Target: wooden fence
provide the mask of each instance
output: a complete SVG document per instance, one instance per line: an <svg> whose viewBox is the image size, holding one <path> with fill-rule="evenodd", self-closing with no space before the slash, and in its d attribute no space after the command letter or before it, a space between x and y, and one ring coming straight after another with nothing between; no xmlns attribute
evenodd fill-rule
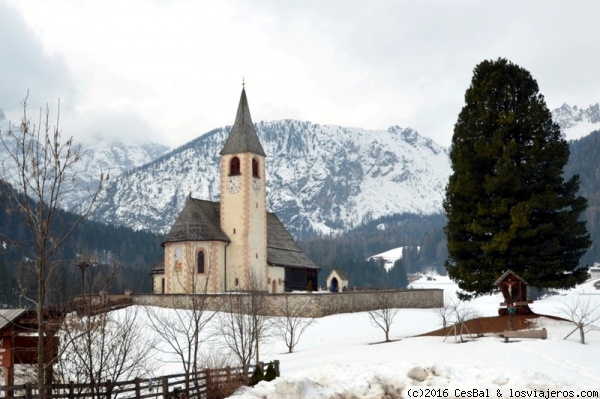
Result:
<svg viewBox="0 0 600 399"><path fill-rule="evenodd" d="M153 379L144 379L138 378L129 381L115 382L108 381L96 384L80 384L71 382L67 384L52 384L45 387L47 399L121 399L127 398L144 399L186 399L190 398L207 399L219 399L228 397L241 386L248 384L249 378L254 371L255 366L251 366L245 374L243 368L236 368L206 369L190 375L186 380L186 374L180 374L165 376ZM18 399L35 399L39 397L37 388L34 384L28 383L23 385L1 386L0 397ZM279 375L279 361L274 359L273 364L277 375ZM262 370L265 370L264 363L261 362Z"/></svg>

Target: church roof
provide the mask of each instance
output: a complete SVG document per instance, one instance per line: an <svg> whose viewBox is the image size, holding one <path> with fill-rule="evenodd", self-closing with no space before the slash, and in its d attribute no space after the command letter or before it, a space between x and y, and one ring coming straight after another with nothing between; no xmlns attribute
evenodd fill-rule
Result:
<svg viewBox="0 0 600 399"><path fill-rule="evenodd" d="M243 153L248 152L264 156L266 156L253 125L247 100L245 89L243 89L241 95L235 121L224 146L219 155Z"/></svg>
<svg viewBox="0 0 600 399"><path fill-rule="evenodd" d="M188 241L230 241L226 234L220 229L220 203L196 199L190 197L162 243ZM283 266L316 269L320 269L314 262L304 255L282 223L274 213L267 213L267 263L272 266ZM157 265L158 270L161 265Z"/></svg>
<svg viewBox="0 0 600 399"><path fill-rule="evenodd" d="M320 269L314 262L304 255L282 223L274 213L267 213L267 263L272 266L283 266L316 269Z"/></svg>
<svg viewBox="0 0 600 399"><path fill-rule="evenodd" d="M222 231L220 227L220 210L219 203L196 199L189 197L186 202L183 209L178 216L175 222L166 236L163 244L169 242L194 241L221 241L230 242L229 238Z"/></svg>

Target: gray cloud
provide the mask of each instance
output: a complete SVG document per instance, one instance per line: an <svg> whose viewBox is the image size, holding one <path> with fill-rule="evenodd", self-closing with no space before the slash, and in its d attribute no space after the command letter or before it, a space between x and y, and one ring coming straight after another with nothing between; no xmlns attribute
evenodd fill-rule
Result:
<svg viewBox="0 0 600 399"><path fill-rule="evenodd" d="M178 145L218 126L231 123L239 88L231 83L246 75L254 121L293 118L373 129L384 129L392 125L411 127L443 145L448 145L475 66L483 60L504 57L531 71L551 109L565 102L583 107L599 101L598 62L596 16L600 14L599 1L519 0L492 1L402 0L347 0L284 2L277 0L235 0L227 2L152 1L105 2L101 3L59 0L51 6L40 0L17 3L31 25L29 30L20 15L0 0L0 36L12 38L0 43L0 69L6 88L0 94L0 104L9 118L28 88L34 97L29 100L35 107L61 97L66 125L76 136L128 138L138 140L155 139L169 145ZM47 41L73 66L73 78L62 56L47 55L41 43ZM50 32L55 34L36 38L30 29L41 35Z"/></svg>
<svg viewBox="0 0 600 399"><path fill-rule="evenodd" d="M75 83L71 77L65 61L61 56L48 54L44 51L42 43L29 28L18 11L9 5L4 0L0 0L0 54L0 79L2 83L2 90L0 90L0 107L11 117L15 113L20 116L21 102L29 92L29 104L36 108L49 103L56 104L58 98L67 96L73 97L75 93Z"/></svg>

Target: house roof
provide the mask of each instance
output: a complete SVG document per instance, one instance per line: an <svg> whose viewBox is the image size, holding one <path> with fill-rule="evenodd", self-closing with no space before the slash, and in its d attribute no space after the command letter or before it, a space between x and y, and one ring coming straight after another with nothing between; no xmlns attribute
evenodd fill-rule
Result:
<svg viewBox="0 0 600 399"><path fill-rule="evenodd" d="M26 309L0 309L0 331L4 330L8 326L20 317L26 312Z"/></svg>
<svg viewBox="0 0 600 399"><path fill-rule="evenodd" d="M527 284L525 280L517 274L511 270L509 269L500 276L494 283L496 285L500 284L501 282L507 278L509 274L511 274L517 278L517 279L526 284Z"/></svg>
<svg viewBox="0 0 600 399"><path fill-rule="evenodd" d="M331 272L330 273L330 277L333 272L334 272L337 274L340 279L348 281L349 280L347 274L341 269L337 268L333 268Z"/></svg>
<svg viewBox="0 0 600 399"><path fill-rule="evenodd" d="M235 121L224 146L219 155L243 153L248 152L264 156L266 156L253 125L247 100L245 89L242 90Z"/></svg>
<svg viewBox="0 0 600 399"><path fill-rule="evenodd" d="M165 239L163 243L187 241L221 241L230 242L228 237L220 228L220 203L195 199L190 197ZM283 266L316 269L320 269L314 262L304 255L282 223L274 213L267 213L267 264L274 266ZM164 264L156 264L151 273L160 273L161 267L164 271Z"/></svg>

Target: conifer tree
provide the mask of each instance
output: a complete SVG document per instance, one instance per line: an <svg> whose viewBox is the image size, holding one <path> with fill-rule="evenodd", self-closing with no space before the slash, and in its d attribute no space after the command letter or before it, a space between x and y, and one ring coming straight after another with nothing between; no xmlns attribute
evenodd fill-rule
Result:
<svg viewBox="0 0 600 399"><path fill-rule="evenodd" d="M465 104L455 125L450 154L453 171L447 187L444 205L448 220L445 230L448 240L448 258L445 264L450 277L457 281L465 299L491 292L494 288L493 283L504 271L511 269L533 286L540 288L567 288L584 281L587 275L585 268L579 268L579 260L591 244L585 223L579 219L587 204L587 200L577 194L579 187L579 177L575 176L565 181L562 173L569 156L569 148L558 125L554 123L536 82L528 71L504 59L484 61L475 68L471 84L465 95Z"/></svg>

